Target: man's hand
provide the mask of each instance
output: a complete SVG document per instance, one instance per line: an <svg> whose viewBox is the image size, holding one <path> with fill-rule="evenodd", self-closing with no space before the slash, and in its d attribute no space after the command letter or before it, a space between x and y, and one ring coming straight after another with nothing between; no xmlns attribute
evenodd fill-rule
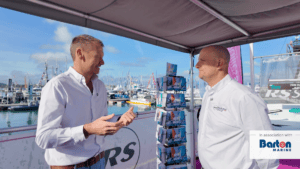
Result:
<svg viewBox="0 0 300 169"><path fill-rule="evenodd" d="M124 126L128 126L131 122L132 124L133 119L137 116L133 113L133 107L131 107L128 111L121 116L118 122L122 122Z"/></svg>
<svg viewBox="0 0 300 169"><path fill-rule="evenodd" d="M115 134L118 130L124 126L122 121L114 122L108 122L106 121L114 117L114 114L112 114L110 115L101 117L91 123L85 124L83 128L84 132L86 138L88 138L88 136L92 134L101 135L111 135Z"/></svg>

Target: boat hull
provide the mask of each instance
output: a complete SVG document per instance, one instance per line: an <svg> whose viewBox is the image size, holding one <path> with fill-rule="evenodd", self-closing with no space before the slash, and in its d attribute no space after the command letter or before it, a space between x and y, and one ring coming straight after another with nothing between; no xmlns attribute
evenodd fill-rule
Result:
<svg viewBox="0 0 300 169"><path fill-rule="evenodd" d="M8 110L13 111L29 111L38 110L39 106L12 106L14 107L9 107Z"/></svg>

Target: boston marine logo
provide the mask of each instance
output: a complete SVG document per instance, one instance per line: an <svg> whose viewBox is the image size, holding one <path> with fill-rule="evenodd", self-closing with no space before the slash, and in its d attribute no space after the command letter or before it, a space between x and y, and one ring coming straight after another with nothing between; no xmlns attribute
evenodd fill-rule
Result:
<svg viewBox="0 0 300 169"><path fill-rule="evenodd" d="M291 142L287 141L288 142L281 141L280 143L277 139L276 141L272 143L273 142L267 142L263 139L260 139L260 148L272 148L274 152L275 151L291 151Z"/></svg>

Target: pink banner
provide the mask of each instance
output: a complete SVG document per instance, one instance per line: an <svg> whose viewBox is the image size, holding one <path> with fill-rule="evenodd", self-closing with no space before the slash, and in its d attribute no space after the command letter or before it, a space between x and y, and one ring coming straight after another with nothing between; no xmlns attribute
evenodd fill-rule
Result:
<svg viewBox="0 0 300 169"><path fill-rule="evenodd" d="M236 80L238 82L242 84L243 84L242 73L241 59L240 46L237 46L233 47L227 48L230 54L230 60L229 65L228 72L231 78Z"/></svg>

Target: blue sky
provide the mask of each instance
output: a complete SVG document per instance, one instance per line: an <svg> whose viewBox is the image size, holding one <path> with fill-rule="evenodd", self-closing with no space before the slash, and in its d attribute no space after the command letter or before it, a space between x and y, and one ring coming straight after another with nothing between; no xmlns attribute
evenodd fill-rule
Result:
<svg viewBox="0 0 300 169"><path fill-rule="evenodd" d="M141 42L127 38L103 32L68 24L14 11L0 7L0 57L1 61L0 72L0 83L7 83L7 79L11 78L19 84L24 84L25 75L32 82L36 84L39 80L44 70L44 66L46 58L49 65L48 75L51 78L53 66L55 69L56 61L59 66L59 73L65 71L67 67L72 66L72 62L69 51L70 43L73 37L82 34L89 34L103 41L105 46L104 53L104 57L105 65L101 68L99 76L106 84L108 79L114 80L109 83L118 83L121 76L125 77L129 70L132 77L139 78L143 76L144 83L147 83L152 73L162 76L166 73L166 62L174 63L178 65L178 69L177 74L187 77L190 64L189 54L183 53ZM295 39L295 36L260 42L254 44L254 56L260 56L286 53L286 44ZM244 83L250 82L249 74L250 70L249 63L249 45L241 45L244 79ZM256 81L258 83L260 59L255 59L255 67ZM196 75L199 72L195 69L193 69ZM197 76L195 80L200 80Z"/></svg>

